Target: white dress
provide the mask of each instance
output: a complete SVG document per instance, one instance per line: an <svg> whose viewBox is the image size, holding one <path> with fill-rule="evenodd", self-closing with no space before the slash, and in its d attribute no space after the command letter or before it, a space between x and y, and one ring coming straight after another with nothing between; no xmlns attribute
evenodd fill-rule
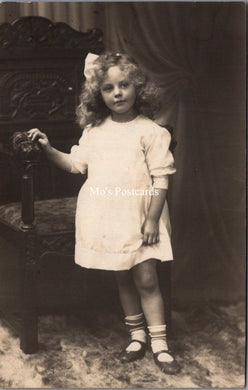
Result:
<svg viewBox="0 0 248 390"><path fill-rule="evenodd" d="M170 223L167 203L166 201L159 222L160 241L152 245L142 245L142 238L141 227L147 214L152 195L156 197L155 188L168 188L168 174L175 173L174 160L169 148L171 136L169 132L141 114L131 121L123 123L115 122L109 117L99 126L85 129L78 145L72 147L70 155L73 174L78 172L85 173L88 169L88 178L82 187L78 195L76 215L76 235L75 262L83 267L107 270L127 270L139 263L151 258L168 261L173 259L170 237Z"/></svg>

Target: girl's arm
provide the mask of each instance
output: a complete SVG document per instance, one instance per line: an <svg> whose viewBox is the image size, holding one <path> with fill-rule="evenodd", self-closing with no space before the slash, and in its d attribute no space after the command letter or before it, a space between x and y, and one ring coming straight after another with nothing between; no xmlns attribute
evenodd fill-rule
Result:
<svg viewBox="0 0 248 390"><path fill-rule="evenodd" d="M51 146L51 145L45 133L42 133L39 129L35 128L37 129L32 129L28 131L28 134L32 141L38 137L38 141L42 147L42 148L46 154L49 160L53 162L56 166L69 172L71 172L71 161L69 155L69 154L60 151Z"/></svg>
<svg viewBox="0 0 248 390"><path fill-rule="evenodd" d="M147 216L142 227L141 231L143 235L143 243L146 245L150 245L155 243L159 241L159 219L161 215L165 202L167 193L167 189L159 188L155 191L159 194L157 195L153 195L151 201Z"/></svg>
<svg viewBox="0 0 248 390"><path fill-rule="evenodd" d="M66 171L71 172L72 165L69 156L69 154L62 152L50 146L50 147L46 152L48 159L54 163L55 163L56 166Z"/></svg>

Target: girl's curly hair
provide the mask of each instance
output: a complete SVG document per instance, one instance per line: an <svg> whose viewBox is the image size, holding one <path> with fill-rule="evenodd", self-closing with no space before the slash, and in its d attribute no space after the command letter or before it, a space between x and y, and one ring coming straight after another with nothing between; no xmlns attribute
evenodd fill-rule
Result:
<svg viewBox="0 0 248 390"><path fill-rule="evenodd" d="M98 57L94 62L90 76L85 80L80 97L80 103L76 110L76 114L80 125L83 129L86 125L99 126L110 113L110 111L103 101L100 90L100 87L105 77L107 72L110 67L117 66L126 73L130 81L135 86L136 96L135 107L139 113L153 119L155 114L159 108L159 100L158 87L148 79L148 77L145 73L138 65L133 58L125 54L122 54L110 52L105 52Z"/></svg>

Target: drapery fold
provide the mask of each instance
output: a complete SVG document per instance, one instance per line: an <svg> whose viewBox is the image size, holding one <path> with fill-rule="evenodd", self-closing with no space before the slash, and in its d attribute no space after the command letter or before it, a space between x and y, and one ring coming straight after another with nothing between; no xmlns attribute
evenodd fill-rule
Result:
<svg viewBox="0 0 248 390"><path fill-rule="evenodd" d="M192 7L183 7L180 3L176 4L169 3L165 4L161 3L141 3L135 3L110 3L105 6L108 23L106 42L108 47L114 50L123 50L134 56L150 73L153 78L158 82L163 92L163 105L160 113L157 117L157 122L161 124L169 124L176 126L178 106L179 102L182 102L181 95L185 88L191 90L194 96L196 69L197 65L195 60L197 55L195 46L192 42L192 27L190 22L193 12ZM183 31L187 31L186 36ZM180 25L180 29L176 28Z"/></svg>

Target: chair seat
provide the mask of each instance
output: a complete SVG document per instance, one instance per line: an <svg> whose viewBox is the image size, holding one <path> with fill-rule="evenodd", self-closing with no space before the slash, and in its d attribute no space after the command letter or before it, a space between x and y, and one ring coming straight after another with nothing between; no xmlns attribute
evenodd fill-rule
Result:
<svg viewBox="0 0 248 390"><path fill-rule="evenodd" d="M35 214L34 225L38 234L40 235L44 235L52 233L57 233L69 231L74 231L75 225L76 197L71 197L67 198L63 198L34 201L34 210ZM22 230L21 211L21 205L18 201L17 203L12 203L0 206L0 221L18 230Z"/></svg>

